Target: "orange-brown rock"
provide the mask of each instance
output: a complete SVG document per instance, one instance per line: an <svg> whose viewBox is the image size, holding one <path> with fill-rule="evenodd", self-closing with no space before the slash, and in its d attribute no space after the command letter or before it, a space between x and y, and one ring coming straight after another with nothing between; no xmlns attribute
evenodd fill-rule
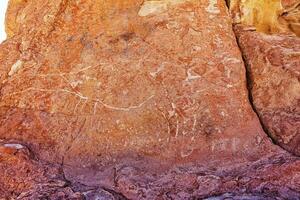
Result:
<svg viewBox="0 0 300 200"><path fill-rule="evenodd" d="M300 67L300 38L280 35L265 35L261 33L245 31L244 32L240 26L237 30L239 41L243 50L249 71L250 87L254 105L259 114L262 121L265 127L276 143L280 144L284 148L293 153L299 156L300 154Z"/></svg>
<svg viewBox="0 0 300 200"><path fill-rule="evenodd" d="M34 157L27 156L26 160L9 154L8 160L17 160L8 163L1 160L0 165L14 173L6 173L1 181L6 189L0 196L36 199L47 197L54 199L198 199L213 197L220 198L297 198L300 194L299 159L275 145L263 130L259 120L249 101L245 66L232 29L232 23L225 0L167 0L153 1L131 0L78 0L74 1L62 0L41 1L11 0L7 15L6 27L10 38L0 46L0 99L0 136L6 149L8 144L26 146ZM34 180L22 170L24 165L38 178ZM51 184L53 179L62 184L42 188L40 183ZM9 181L15 172L19 176L16 182ZM26 180L27 184L19 186L20 180ZM51 178L49 174L57 175Z"/></svg>
<svg viewBox="0 0 300 200"><path fill-rule="evenodd" d="M238 13L232 4L231 9L232 15L238 15L242 19L235 29L238 37L240 46L247 64L249 80L249 87L253 104L261 119L266 131L270 134L274 141L289 151L299 156L300 154L300 99L300 38L291 33L287 34L289 30L295 31L296 35L300 34L292 27L299 22L300 18L299 7L300 1L274 1L268 3L272 5L267 10L257 9L257 13L250 18L251 14L244 14L249 12L242 12L242 10L257 8L257 6L265 7L266 1L261 1L259 5L252 1L248 1L248 5L246 1L239 4L241 9ZM264 27L269 27L268 30L274 35L267 35L260 32L266 32L260 26L259 21L249 20L252 19L257 19L257 16L269 16L269 18L265 18ZM275 27L279 28L283 18L290 23L287 27L291 27L284 33L274 33ZM250 24L256 27L256 31L249 29ZM271 12L278 17L272 17ZM282 9L285 5L285 10Z"/></svg>

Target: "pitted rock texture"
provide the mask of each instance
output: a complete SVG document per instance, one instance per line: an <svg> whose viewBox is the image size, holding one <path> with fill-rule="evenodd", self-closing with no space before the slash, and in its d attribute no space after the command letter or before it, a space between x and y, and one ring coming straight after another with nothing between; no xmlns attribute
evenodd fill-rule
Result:
<svg viewBox="0 0 300 200"><path fill-rule="evenodd" d="M34 170L46 187L21 170L19 180L28 180L26 185L10 184L11 172L2 181L6 189L0 196L24 199L74 199L179 199L228 198L225 196L268 198L274 197L295 199L300 196L299 175L299 160L272 143L262 128L260 122L249 101L245 66L232 29L232 21L224 0L167 0L163 1L121 0L78 0L74 1L64 0L39 1L11 0L8 8L6 25L9 39L0 46L0 99L0 138L6 144L23 145L34 157L7 164L1 161L0 165L19 173L18 169L25 165ZM53 180L62 180L62 184L47 187ZM48 177L47 168L54 170L55 177Z"/></svg>

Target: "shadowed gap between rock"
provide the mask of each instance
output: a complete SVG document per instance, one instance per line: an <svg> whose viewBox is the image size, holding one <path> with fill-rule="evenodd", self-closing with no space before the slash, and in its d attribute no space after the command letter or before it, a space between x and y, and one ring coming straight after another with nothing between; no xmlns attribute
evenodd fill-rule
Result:
<svg viewBox="0 0 300 200"><path fill-rule="evenodd" d="M268 137L269 138L270 138L273 144L279 147L283 150L293 155L298 157L298 156L286 150L279 145L274 139L270 133L268 129L264 124L254 104L252 93L252 85L253 85L251 77L250 68L250 67L245 56L242 48L240 44L239 39L234 29L234 24L232 21L232 29L235 36L237 45L241 53L244 65L246 72L246 84L248 92L248 96L249 102L252 108L252 109L258 118L261 126ZM230 0L224 0L228 10L228 13L230 13Z"/></svg>

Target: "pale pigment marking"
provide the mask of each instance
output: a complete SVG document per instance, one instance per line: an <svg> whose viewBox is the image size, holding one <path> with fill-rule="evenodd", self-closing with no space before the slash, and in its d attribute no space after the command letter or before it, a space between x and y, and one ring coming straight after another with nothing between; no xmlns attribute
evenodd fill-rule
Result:
<svg viewBox="0 0 300 200"><path fill-rule="evenodd" d="M134 106L126 107L117 107L109 105L99 100L95 100L105 107L113 110L122 111L129 111L133 109L136 109L140 108L149 101L153 98L154 98L155 95L152 95L143 102L138 105Z"/></svg>
<svg viewBox="0 0 300 200"><path fill-rule="evenodd" d="M96 65L94 66L89 66L87 67L74 72L64 73L57 73L41 74L40 74L36 76L43 77L58 76L64 77L62 76L67 75L75 75L81 72L87 71L89 69L93 67L96 67L101 65Z"/></svg>
<svg viewBox="0 0 300 200"><path fill-rule="evenodd" d="M50 14L48 14L43 17L43 21L46 23L50 23L54 21L55 20L55 16Z"/></svg>
<svg viewBox="0 0 300 200"><path fill-rule="evenodd" d="M73 113L75 114L76 111L78 107L81 102L81 100L80 98L77 104L76 103Z"/></svg>
<svg viewBox="0 0 300 200"><path fill-rule="evenodd" d="M13 64L9 73L7 74L10 76L11 76L17 72L21 67L22 69L23 63L23 61L19 60L14 64Z"/></svg>
<svg viewBox="0 0 300 200"><path fill-rule="evenodd" d="M171 117L175 116L175 111L173 110L171 111L169 111L169 118L173 118Z"/></svg>
<svg viewBox="0 0 300 200"><path fill-rule="evenodd" d="M200 46L193 46L192 49L194 52L198 52L202 51L202 47Z"/></svg>
<svg viewBox="0 0 300 200"><path fill-rule="evenodd" d="M71 82L70 81L70 85L73 87L71 88L75 88L80 85L83 84L83 81L79 80Z"/></svg>
<svg viewBox="0 0 300 200"><path fill-rule="evenodd" d="M86 99L83 104L81 108L81 112L83 112L85 107L86 107L87 102L88 104L88 99Z"/></svg>
<svg viewBox="0 0 300 200"><path fill-rule="evenodd" d="M176 106L173 102L171 105L173 110L168 112L169 114L169 118L171 118L175 116L176 114Z"/></svg>
<svg viewBox="0 0 300 200"><path fill-rule="evenodd" d="M224 60L225 62L229 62L234 64L241 63L241 60L233 57L234 58L227 58L227 56Z"/></svg>
<svg viewBox="0 0 300 200"><path fill-rule="evenodd" d="M225 117L225 112L223 111L221 111L220 115L221 113L221 116Z"/></svg>
<svg viewBox="0 0 300 200"><path fill-rule="evenodd" d="M220 12L220 10L218 8L217 6L216 8L217 0L209 0L209 5L208 6L205 10L210 13L213 14L219 14Z"/></svg>
<svg viewBox="0 0 300 200"><path fill-rule="evenodd" d="M256 140L257 145L259 145L263 142L263 138L262 138L259 136L258 136L255 138Z"/></svg>
<svg viewBox="0 0 300 200"><path fill-rule="evenodd" d="M240 142L240 139L238 138L233 138L232 141L232 149L235 153L236 152L238 151L238 147Z"/></svg>
<svg viewBox="0 0 300 200"><path fill-rule="evenodd" d="M225 139L214 141L212 142L211 149L213 151L224 151L229 150L235 152L239 149L239 146L241 146L241 142L239 138L234 138L230 139Z"/></svg>
<svg viewBox="0 0 300 200"><path fill-rule="evenodd" d="M213 152L216 151L225 151L226 149L227 144L229 140L230 139L222 139L224 140L220 140L214 141L212 142L211 149Z"/></svg>
<svg viewBox="0 0 300 200"><path fill-rule="evenodd" d="M90 99L87 97L78 92L74 92L64 89L53 90L47 89L29 88L27 88L27 89L20 92L16 92L9 95L13 95L22 93L27 91L31 91L50 92L63 92L74 95L80 98L80 100L77 104L74 109L74 113L77 109L77 108L81 102L81 100L84 100L86 102L89 100L94 102L98 102L99 103L105 107L113 110L124 111L129 111L133 109L137 109L140 108L149 101L153 98L155 97L155 95L151 95L151 96L141 103L135 106L125 107L117 107L109 105L98 99Z"/></svg>
<svg viewBox="0 0 300 200"><path fill-rule="evenodd" d="M176 124L176 131L175 138L177 138L179 133L179 121L177 119Z"/></svg>
<svg viewBox="0 0 300 200"><path fill-rule="evenodd" d="M169 121L166 115L161 111L160 112L163 117L167 122L168 128L168 134L170 137L171 130Z"/></svg>
<svg viewBox="0 0 300 200"><path fill-rule="evenodd" d="M195 80L201 78L201 76L197 75L193 75L194 71L193 73L192 69L188 69L187 73L187 77L185 81L190 81Z"/></svg>
<svg viewBox="0 0 300 200"><path fill-rule="evenodd" d="M143 17L154 14L159 14L164 12L167 11L169 6L171 6L183 3L189 0L158 0L156 1L148 1L144 2L138 13L139 16Z"/></svg>
<svg viewBox="0 0 300 200"><path fill-rule="evenodd" d="M183 149L181 152L181 157L184 158L189 156L193 153L194 149L188 149L184 151Z"/></svg>
<svg viewBox="0 0 300 200"><path fill-rule="evenodd" d="M94 115L96 115L97 111L97 107L98 103L97 101L94 105L94 113L93 111Z"/></svg>
<svg viewBox="0 0 300 200"><path fill-rule="evenodd" d="M23 145L19 144L4 144L4 147L12 148L16 149L20 150L18 149L22 149L25 147Z"/></svg>
<svg viewBox="0 0 300 200"><path fill-rule="evenodd" d="M153 78L157 78L156 77L160 72L164 70L164 64L165 63L161 64L159 68L158 67L157 71L153 72L150 72L150 74Z"/></svg>
<svg viewBox="0 0 300 200"><path fill-rule="evenodd" d="M231 76L232 71L230 69L226 68L226 72L225 70L226 76L228 78L232 77Z"/></svg>

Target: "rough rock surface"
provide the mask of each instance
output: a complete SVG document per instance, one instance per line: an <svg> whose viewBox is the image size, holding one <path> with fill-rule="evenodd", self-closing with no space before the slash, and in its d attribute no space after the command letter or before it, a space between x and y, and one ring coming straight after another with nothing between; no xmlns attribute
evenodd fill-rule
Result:
<svg viewBox="0 0 300 200"><path fill-rule="evenodd" d="M290 28L295 26L295 21L300 21L300 1L283 1L282 6L279 1L272 1L273 5L268 7L268 15L271 16L269 19L272 23L265 19L265 27L274 34L267 35L258 31L262 31L261 24L249 19L249 15L243 14L252 12L239 12L235 13L237 9L231 6L233 15L238 15L242 20L236 22L235 31L247 65L249 86L252 102L266 130L277 144L291 152L299 156L300 154L300 39L295 35L300 34L294 29L281 29L280 33L276 32L282 27L279 21L281 16L289 20L294 15L294 21L288 21ZM239 7L244 8L249 6L240 2ZM281 7L285 7L283 12L279 12ZM259 11L256 16L264 16ZM256 30L249 28L250 25L254 26ZM274 19L270 13L277 15ZM262 1L260 5L265 6ZM251 9L255 7L253 3Z"/></svg>
<svg viewBox="0 0 300 200"><path fill-rule="evenodd" d="M237 0L227 0L229 5L232 16L235 23L240 23L247 26L254 26L257 31L271 34L278 33L284 33L291 32L299 36L300 36L300 0Z"/></svg>
<svg viewBox="0 0 300 200"><path fill-rule="evenodd" d="M209 199L265 199L280 198L297 199L300 195L300 160L272 143L262 126L248 98L246 71L239 47L232 29L232 22L225 0L166 0L154 1L132 0L78 0L74 1L62 0L40 1L10 0L6 25L9 39L0 45L0 137L1 141L0 152L0 182L3 186L0 197L6 198L29 199ZM293 64L291 60L291 71L297 73L297 58ZM288 143L288 150L295 149L298 139L295 143ZM290 80L283 86L291 86ZM289 123L298 122L296 117ZM290 49L297 53L297 47Z"/></svg>
<svg viewBox="0 0 300 200"><path fill-rule="evenodd" d="M250 87L254 105L265 127L276 143L280 144L281 146L299 156L300 154L300 67L300 38L291 36L275 35L266 35L261 33L245 31L240 30L243 28L237 28L240 43L246 59L249 72Z"/></svg>

